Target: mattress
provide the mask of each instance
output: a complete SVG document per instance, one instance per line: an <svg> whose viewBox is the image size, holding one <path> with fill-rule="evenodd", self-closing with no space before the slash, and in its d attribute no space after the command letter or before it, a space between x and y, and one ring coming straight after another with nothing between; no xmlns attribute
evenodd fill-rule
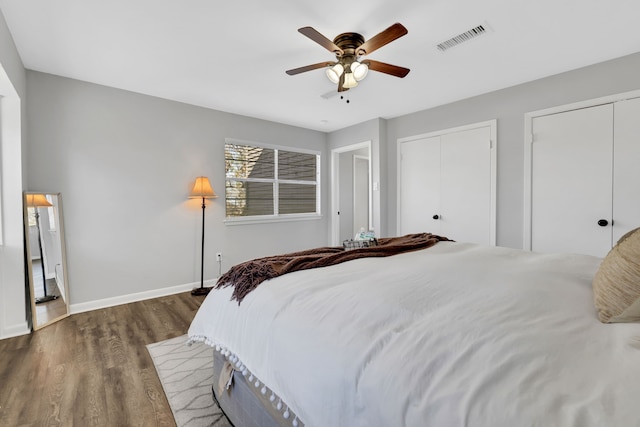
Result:
<svg viewBox="0 0 640 427"><path fill-rule="evenodd" d="M572 254L546 254L452 242L441 242L431 248L381 259L360 259L325 268L295 272L263 283L240 303L230 301L231 288L212 291L199 309L188 332L192 340L207 342L232 361L240 373L256 379L252 382L269 397L272 393L286 405L290 422L303 422L308 426L542 426L640 426L640 324L602 324L597 320L590 283L602 259Z"/></svg>

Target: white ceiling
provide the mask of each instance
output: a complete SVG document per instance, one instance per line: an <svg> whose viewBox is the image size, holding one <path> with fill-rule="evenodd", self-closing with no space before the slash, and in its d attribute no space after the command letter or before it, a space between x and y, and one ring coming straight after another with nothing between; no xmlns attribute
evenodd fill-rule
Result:
<svg viewBox="0 0 640 427"><path fill-rule="evenodd" d="M0 6L26 68L206 107L322 131L331 131L378 117L390 118L640 51L640 0L309 0L237 0L233 1L187 0L0 0ZM330 39L343 32L358 32L368 39L398 21L408 29L408 34L373 53L369 58L412 69L404 80L372 71L358 87L345 93L348 104L337 95L325 100L321 96L336 88L319 69L295 76L285 75L287 69L335 59L332 54L296 31L300 27L311 26ZM438 43L481 24L489 26L491 33L442 53L435 47Z"/></svg>

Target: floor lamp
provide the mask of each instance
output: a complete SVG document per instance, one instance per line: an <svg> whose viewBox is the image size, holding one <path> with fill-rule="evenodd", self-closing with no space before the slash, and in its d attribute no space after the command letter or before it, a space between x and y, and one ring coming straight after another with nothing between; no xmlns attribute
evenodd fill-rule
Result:
<svg viewBox="0 0 640 427"><path fill-rule="evenodd" d="M38 237L38 242L43 282L44 296L35 299L36 304L48 302L57 299L58 297L54 295L48 295L47 292L46 279L42 246L42 242L40 224L40 217L38 208L43 207L51 207L53 206L46 198L45 194L26 194L26 203L28 207L34 208Z"/></svg>
<svg viewBox="0 0 640 427"><path fill-rule="evenodd" d="M205 207L206 209L205 199L209 199L217 197L207 177L201 176L196 178L193 188L188 198L202 198L202 230L201 253L201 282L199 288L194 288L191 292L192 295L206 295L211 289L211 287L204 287L204 281L203 277L204 273L204 253L205 231Z"/></svg>

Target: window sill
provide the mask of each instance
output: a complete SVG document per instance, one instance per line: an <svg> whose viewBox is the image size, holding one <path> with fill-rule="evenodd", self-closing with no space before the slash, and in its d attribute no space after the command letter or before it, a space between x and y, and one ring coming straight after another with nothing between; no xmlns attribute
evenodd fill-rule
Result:
<svg viewBox="0 0 640 427"><path fill-rule="evenodd" d="M289 215L275 216L233 217L229 217L224 220L224 224L228 226L270 223L286 222L297 221L318 220L322 219L322 215L318 214L293 214Z"/></svg>

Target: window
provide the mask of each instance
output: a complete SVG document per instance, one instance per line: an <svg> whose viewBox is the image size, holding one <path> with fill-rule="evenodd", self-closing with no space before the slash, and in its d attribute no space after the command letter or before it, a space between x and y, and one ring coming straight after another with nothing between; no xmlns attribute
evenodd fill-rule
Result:
<svg viewBox="0 0 640 427"><path fill-rule="evenodd" d="M47 220L46 223L48 224L47 229L51 232L56 232L56 227L54 211L54 207L43 208L27 207L27 212L28 224L30 227L34 227L37 225L36 214L36 209L41 209L37 212L40 214L40 221L42 227L42 212L46 209ZM47 200L52 203L52 199L50 195L46 195Z"/></svg>
<svg viewBox="0 0 640 427"><path fill-rule="evenodd" d="M47 200L52 204L52 207L47 208L49 227L49 231L51 232L55 232L56 230L56 223L54 211L56 204L54 203L52 195L48 194L49 195L46 195Z"/></svg>
<svg viewBox="0 0 640 427"><path fill-rule="evenodd" d="M320 157L319 153L260 146L238 141L228 140L225 146L225 201L227 219L264 219L318 216L320 212L319 193L319 171Z"/></svg>

